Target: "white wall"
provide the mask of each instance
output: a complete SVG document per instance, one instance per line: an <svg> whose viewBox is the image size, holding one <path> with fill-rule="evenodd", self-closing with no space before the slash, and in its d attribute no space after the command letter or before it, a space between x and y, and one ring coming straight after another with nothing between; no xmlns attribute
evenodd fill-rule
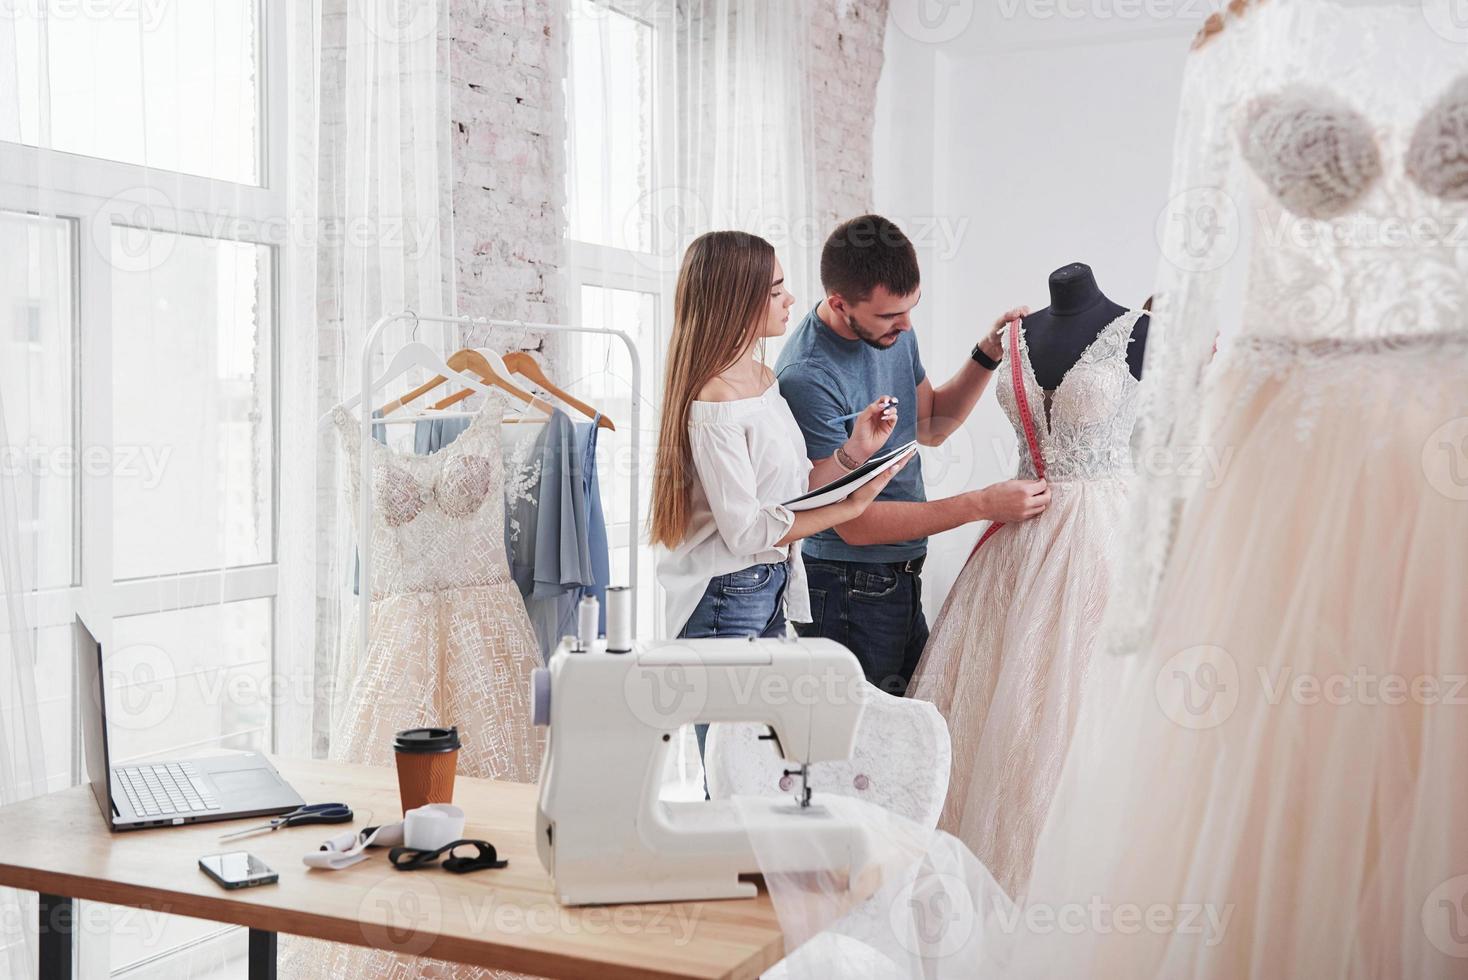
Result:
<svg viewBox="0 0 1468 980"><path fill-rule="evenodd" d="M955 37L926 38L916 29L903 30L900 4L929 0L895 0L884 76L879 86L874 193L877 208L918 234L925 283L917 328L926 365L935 385L949 378L994 316L1015 305L1048 306L1047 279L1052 269L1077 260L1091 265L1104 292L1123 305L1140 305L1149 295L1158 256L1153 224L1168 195L1173 132L1182 69L1193 28L1186 9L1157 22L1069 19L1042 22L1012 3L975 10L972 23ZM1013 475L1016 439L990 390L963 431L924 459L930 498L986 485ZM925 578L928 615L934 617L980 530L972 524L934 539Z"/></svg>

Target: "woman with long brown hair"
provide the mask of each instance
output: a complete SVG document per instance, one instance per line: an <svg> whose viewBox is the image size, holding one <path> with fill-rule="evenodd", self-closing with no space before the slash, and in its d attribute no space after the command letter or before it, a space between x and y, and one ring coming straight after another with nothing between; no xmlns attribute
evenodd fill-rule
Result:
<svg viewBox="0 0 1468 980"><path fill-rule="evenodd" d="M653 497L651 539L659 548L658 577L666 592L668 634L683 637L784 635L787 619L806 623L810 618L803 563L795 541L859 517L900 467L875 478L838 503L797 513L781 504L846 473L833 459L812 467L801 432L769 371L755 354L762 340L784 334L793 300L772 246L758 235L723 230L698 237L685 253L675 292L674 324L668 355ZM881 398L855 418L845 454L862 463L883 446L896 424L896 400Z"/></svg>

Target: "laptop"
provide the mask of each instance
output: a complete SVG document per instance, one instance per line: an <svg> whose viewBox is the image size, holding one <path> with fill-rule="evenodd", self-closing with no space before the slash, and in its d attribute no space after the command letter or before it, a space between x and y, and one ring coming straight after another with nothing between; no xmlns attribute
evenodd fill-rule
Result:
<svg viewBox="0 0 1468 980"><path fill-rule="evenodd" d="M107 698L101 645L79 616L75 622L76 676L80 684L85 763L90 784L106 822L115 831L272 815L287 812L305 804L303 799L289 786L265 757L255 752L191 759L187 761L142 763L111 767L108 751Z"/></svg>

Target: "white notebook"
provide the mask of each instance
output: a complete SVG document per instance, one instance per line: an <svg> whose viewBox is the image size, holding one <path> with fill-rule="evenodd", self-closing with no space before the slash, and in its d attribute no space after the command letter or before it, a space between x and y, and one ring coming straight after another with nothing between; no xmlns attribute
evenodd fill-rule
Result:
<svg viewBox="0 0 1468 980"><path fill-rule="evenodd" d="M856 490L893 466L917 452L918 443L913 441L870 459L860 467L845 474L838 479L785 503L784 507L796 512L808 510L839 502L847 497Z"/></svg>

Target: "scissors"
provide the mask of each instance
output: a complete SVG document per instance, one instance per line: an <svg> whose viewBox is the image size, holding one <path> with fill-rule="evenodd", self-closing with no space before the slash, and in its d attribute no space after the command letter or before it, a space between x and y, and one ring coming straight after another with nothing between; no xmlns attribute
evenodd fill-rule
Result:
<svg viewBox="0 0 1468 980"><path fill-rule="evenodd" d="M353 812L348 805L341 803L322 803L302 806L293 811L279 816L264 824L254 826L220 836L221 841L245 835L266 831L273 831L282 827L311 824L331 824L347 822L353 820Z"/></svg>

